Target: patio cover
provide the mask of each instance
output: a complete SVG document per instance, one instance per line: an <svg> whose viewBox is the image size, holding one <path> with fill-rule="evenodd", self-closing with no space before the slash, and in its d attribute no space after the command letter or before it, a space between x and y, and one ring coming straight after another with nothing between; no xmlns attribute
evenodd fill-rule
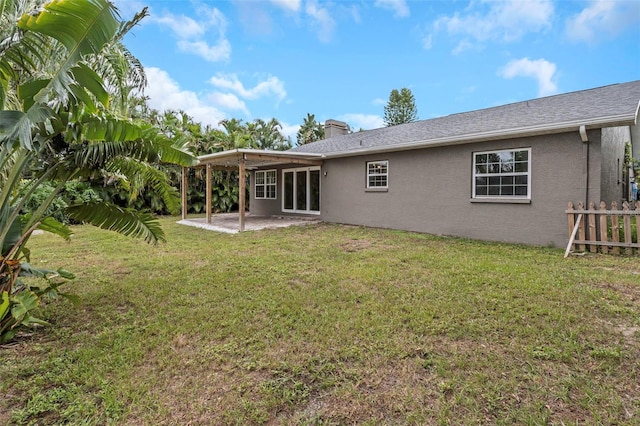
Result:
<svg viewBox="0 0 640 426"><path fill-rule="evenodd" d="M284 164L322 165L323 154L282 151L271 151L248 149L235 149L204 155L198 157L198 163L195 167L206 167L206 215L207 223L211 223L212 209L211 203L212 185L212 170L221 170L238 171L239 187L239 230L244 231L246 201L245 176L247 170L251 170L261 167L267 167ZM182 219L187 219L187 172L189 168L183 167L181 191L182 203Z"/></svg>

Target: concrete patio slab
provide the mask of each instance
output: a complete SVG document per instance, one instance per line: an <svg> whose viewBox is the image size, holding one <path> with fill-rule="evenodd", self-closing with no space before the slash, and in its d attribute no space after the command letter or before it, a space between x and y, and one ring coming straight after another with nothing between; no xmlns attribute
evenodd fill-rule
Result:
<svg viewBox="0 0 640 426"><path fill-rule="evenodd" d="M318 222L319 220L313 218L301 217L279 216L254 216L248 213L245 216L245 231L252 231L285 227L305 225ZM188 218L176 222L180 224L218 232L234 234L239 232L239 217L238 213L222 213L213 215L210 223L207 223L206 218Z"/></svg>

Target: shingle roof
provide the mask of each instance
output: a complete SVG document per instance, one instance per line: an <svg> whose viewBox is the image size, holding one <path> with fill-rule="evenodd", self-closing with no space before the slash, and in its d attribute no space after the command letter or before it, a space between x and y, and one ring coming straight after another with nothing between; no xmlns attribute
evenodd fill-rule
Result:
<svg viewBox="0 0 640 426"><path fill-rule="evenodd" d="M328 157L335 156L353 155L375 151L390 151L451 144L456 144L577 130L583 125L588 129L636 124L640 101L640 80L636 81L535 99L491 108L461 113L395 126L354 133L323 140L293 148L291 151L323 154Z"/></svg>

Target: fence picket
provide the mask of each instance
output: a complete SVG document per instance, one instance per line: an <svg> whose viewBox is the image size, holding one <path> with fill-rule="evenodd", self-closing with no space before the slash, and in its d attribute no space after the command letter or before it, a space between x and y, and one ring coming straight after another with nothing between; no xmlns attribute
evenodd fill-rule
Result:
<svg viewBox="0 0 640 426"><path fill-rule="evenodd" d="M600 242L608 242L608 234L607 215L603 213L604 214L600 214ZM600 211L606 211L606 204L603 200L600 203ZM601 246L602 253L607 254L609 248L605 245Z"/></svg>
<svg viewBox="0 0 640 426"><path fill-rule="evenodd" d="M612 217L612 240L615 244L619 242L619 216L614 214ZM617 211L617 202L613 201L611 204L611 211ZM619 246L613 246L613 254L619 254L620 250Z"/></svg>
<svg viewBox="0 0 640 426"><path fill-rule="evenodd" d="M572 235L574 231L575 223L574 206L572 201L568 202L568 207L567 211L568 215L568 227L569 235ZM568 247L568 250L574 248L574 244L570 244L570 247Z"/></svg>
<svg viewBox="0 0 640 426"><path fill-rule="evenodd" d="M632 243L631 230L631 219L630 215L626 215L623 217L624 231L624 235L625 243ZM623 204L623 212L629 212L629 204L626 200ZM632 254L632 249L627 247L626 252L628 254Z"/></svg>
<svg viewBox="0 0 640 426"><path fill-rule="evenodd" d="M640 253L640 201L633 203L624 202L620 211L617 202L612 202L610 210L608 210L605 202L601 200L597 210L595 203L589 202L589 208L585 209L583 203L579 201L577 210L572 202L568 203L566 212L568 216L569 243L565 252L565 258L572 249L583 251L587 250L593 253L599 252L617 254L629 254Z"/></svg>
<svg viewBox="0 0 640 426"><path fill-rule="evenodd" d="M596 215L591 212L588 216L588 237L589 241L597 241L596 222ZM589 251L593 253L597 252L597 245L591 244L589 246ZM594 202L589 202L589 211L595 210L595 206Z"/></svg>

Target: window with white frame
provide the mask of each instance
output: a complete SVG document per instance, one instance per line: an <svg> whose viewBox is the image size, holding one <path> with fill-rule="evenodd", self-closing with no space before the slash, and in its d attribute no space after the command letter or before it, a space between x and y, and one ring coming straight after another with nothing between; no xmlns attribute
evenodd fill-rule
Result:
<svg viewBox="0 0 640 426"><path fill-rule="evenodd" d="M499 198L530 199L531 193L530 189L531 177L531 148L481 152L473 153L473 198Z"/></svg>
<svg viewBox="0 0 640 426"><path fill-rule="evenodd" d="M367 162L367 188L388 188L388 161L377 161Z"/></svg>
<svg viewBox="0 0 640 426"><path fill-rule="evenodd" d="M276 178L277 174L276 170L268 170L264 171L255 171L255 199L276 199L276 189L277 185Z"/></svg>

